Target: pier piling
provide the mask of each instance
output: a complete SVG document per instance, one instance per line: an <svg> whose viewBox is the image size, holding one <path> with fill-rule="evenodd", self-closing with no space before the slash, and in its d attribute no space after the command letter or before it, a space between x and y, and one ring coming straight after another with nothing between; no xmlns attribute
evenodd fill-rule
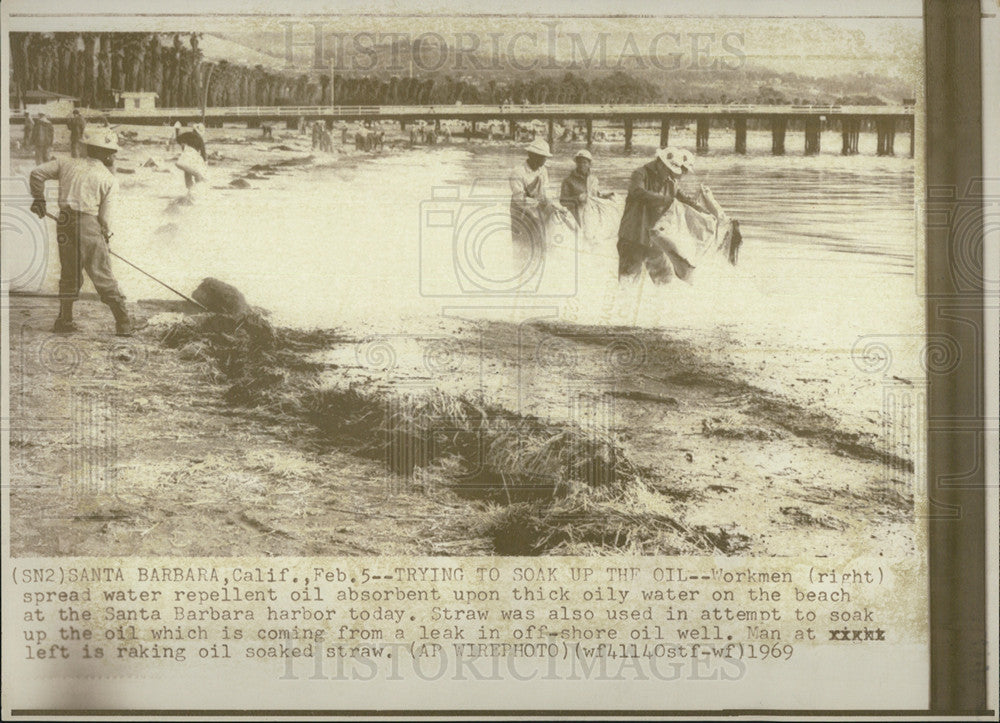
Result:
<svg viewBox="0 0 1000 723"><path fill-rule="evenodd" d="M811 116L806 118L805 123L805 155L817 155L820 151L821 122L819 117Z"/></svg>
<svg viewBox="0 0 1000 723"><path fill-rule="evenodd" d="M777 116L772 119L772 155L784 155L785 151L785 135L787 127L787 120L785 117Z"/></svg>
<svg viewBox="0 0 1000 723"><path fill-rule="evenodd" d="M894 154L895 119L891 118L880 118L876 121L877 143L877 155L882 156L890 156Z"/></svg>
<svg viewBox="0 0 1000 723"><path fill-rule="evenodd" d="M709 149L709 117L702 116L697 119L696 124L696 153L707 153Z"/></svg>
<svg viewBox="0 0 1000 723"><path fill-rule="evenodd" d="M747 118L744 116L738 116L735 120L735 152L738 154L746 154L747 150L746 146L747 124Z"/></svg>

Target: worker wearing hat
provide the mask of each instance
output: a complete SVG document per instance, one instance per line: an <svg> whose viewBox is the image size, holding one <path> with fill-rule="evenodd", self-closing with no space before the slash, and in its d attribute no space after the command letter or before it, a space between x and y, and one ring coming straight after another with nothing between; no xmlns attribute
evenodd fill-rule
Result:
<svg viewBox="0 0 1000 723"><path fill-rule="evenodd" d="M591 171L594 156L586 149L577 152L574 157L575 169L562 181L560 196L560 203L571 212L577 222L578 226L583 226L589 201L593 198L609 199L613 197L614 193L601 193L597 177Z"/></svg>
<svg viewBox="0 0 1000 723"><path fill-rule="evenodd" d="M57 235L61 272L59 284L60 310L52 331L65 333L78 330L73 321L73 303L78 297L86 270L101 300L110 307L116 321L116 333L121 336L131 336L132 325L125 306L125 300L110 267L110 249L112 213L118 190L118 183L110 169L118 145L117 136L112 130L104 128L87 128L80 139L86 155L80 158L58 158L38 166L30 173L30 190L34 200L30 210L43 219L47 211L44 196L45 181L57 180L59 187L59 215L57 223Z"/></svg>
<svg viewBox="0 0 1000 723"><path fill-rule="evenodd" d="M619 229L619 238L617 246L619 254L619 278L637 278L644 265L654 283L666 283L672 278L673 272L669 263L650 242L649 231L676 198L699 210L707 213L698 203L686 196L677 187L678 181L684 174L693 170L694 162L693 157L689 152L672 147L659 149L652 160L634 171L631 176L624 210Z"/></svg>
<svg viewBox="0 0 1000 723"><path fill-rule="evenodd" d="M544 249L545 235L545 223L549 214L556 213L568 215L567 211L547 198L549 178L545 163L552 155L547 142L537 138L524 148L528 156L525 162L514 169L509 178L512 195L510 205L512 238L515 248L515 261L519 263L533 258L537 260Z"/></svg>

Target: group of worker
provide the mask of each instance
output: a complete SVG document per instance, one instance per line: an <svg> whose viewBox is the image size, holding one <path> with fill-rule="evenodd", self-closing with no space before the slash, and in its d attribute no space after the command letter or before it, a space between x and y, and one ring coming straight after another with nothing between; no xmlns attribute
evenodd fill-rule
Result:
<svg viewBox="0 0 1000 723"><path fill-rule="evenodd" d="M44 182L57 179L59 186L59 213L57 221L61 274L59 283L60 309L52 331L65 333L78 330L73 321L73 304L80 291L85 271L103 302L112 310L118 335L131 335L132 326L123 297L110 266L111 219L119 184L111 170L118 147L117 135L109 128L87 127L82 123L71 125L72 157L49 160L44 153L36 157L40 164L30 173L31 210L41 218L47 216ZM575 169L562 181L558 203L548 197L548 171L545 164L552 155L547 141L535 139L526 147L527 159L510 174L511 199L510 204L511 224L515 255L542 252L546 235L545 224L555 214L574 229L586 226L591 205L613 198L615 194L603 191L592 169L594 158L588 150L580 150L574 156ZM669 147L658 149L653 159L632 172L618 233L619 279L636 278L645 267L655 283L667 282L672 274L662 251L651 240L651 229L676 200L702 213L711 213L677 187L681 178L693 169L694 159L688 151ZM205 161L204 127L198 123L185 132L177 123L172 140L199 153ZM186 182L189 188L196 182L186 171ZM43 124L48 120L43 115L35 122ZM38 132L37 126L31 131L33 139Z"/></svg>
<svg viewBox="0 0 1000 723"><path fill-rule="evenodd" d="M356 150L365 151L371 151L382 150L384 146L385 131L380 128L373 128L371 129L360 123L355 134L355 146Z"/></svg>
<svg viewBox="0 0 1000 723"><path fill-rule="evenodd" d="M33 119L30 113L25 114L23 130L22 148L26 149L30 148L34 150L36 164L41 164L46 162L50 159L51 149L54 142L54 125L45 112L39 112ZM70 146L72 158L83 156L83 151L80 147L80 141L86 128L86 122L79 110L75 108L68 123L70 134Z"/></svg>
<svg viewBox="0 0 1000 723"><path fill-rule="evenodd" d="M588 212L595 203L612 198L615 194L603 192L592 170L593 156L588 150L581 150L575 156L575 169L563 180L558 202L548 197L548 173L545 164L552 155L547 141L536 139L526 146L527 157L524 163L513 170L509 178L512 195L510 205L512 237L516 260L543 252L546 235L546 223L554 214L573 227L580 228L586 225ZM636 279L645 267L654 283L668 282L673 275L662 249L652 242L651 230L676 199L704 215L712 212L678 188L680 179L694 168L694 157L690 152L672 147L658 149L653 159L631 173L624 209L618 231L619 279Z"/></svg>
<svg viewBox="0 0 1000 723"><path fill-rule="evenodd" d="M314 150L318 149L324 152L332 152L333 148L333 143L331 134L325 123L321 121L316 121L311 124L312 146Z"/></svg>

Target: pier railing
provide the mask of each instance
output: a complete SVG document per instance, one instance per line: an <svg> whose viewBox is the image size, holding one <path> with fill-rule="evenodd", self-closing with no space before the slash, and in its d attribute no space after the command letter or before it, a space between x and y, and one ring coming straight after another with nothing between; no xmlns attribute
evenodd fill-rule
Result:
<svg viewBox="0 0 1000 723"><path fill-rule="evenodd" d="M515 138L517 122L545 120L549 145L555 142L555 121L560 120L585 121L587 146L593 143L593 120L615 120L623 123L625 150L631 149L635 121L659 121L661 148L668 144L671 125L681 121L696 121L696 147L699 152L708 152L711 120L723 118L732 123L736 134L735 153L746 153L747 119L767 120L772 130L772 154L783 155L789 120L797 120L805 125L805 155L820 153L820 136L824 122L835 121L843 133L842 154L857 154L857 138L863 123L874 127L879 137L876 151L880 155L893 155L893 136L900 125L910 133L910 156L914 151L915 106L911 105L775 105L738 103L720 104L660 103L656 104L508 104L268 106L214 106L206 108L82 109L85 116L102 115L114 124L160 125L179 121L189 123L204 119L210 125L242 121L254 126L269 121L284 121L290 126L298 126L300 120L347 121L391 120L400 122L462 120L470 123L473 133L478 122L510 120L508 133ZM23 113L15 112L10 116L13 123L23 122ZM52 118L57 122L65 122L69 118Z"/></svg>

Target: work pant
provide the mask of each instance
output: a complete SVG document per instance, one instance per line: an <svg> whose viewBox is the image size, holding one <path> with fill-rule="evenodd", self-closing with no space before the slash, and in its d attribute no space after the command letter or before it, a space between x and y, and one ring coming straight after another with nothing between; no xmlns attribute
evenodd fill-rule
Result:
<svg viewBox="0 0 1000 723"><path fill-rule="evenodd" d="M124 298L111 269L109 248L104 239L97 217L75 211L67 207L61 207L57 227L57 237L61 270L59 285L60 296L72 298L78 295L83 283L83 272L86 271L102 301L106 303L121 302Z"/></svg>
<svg viewBox="0 0 1000 723"><path fill-rule="evenodd" d="M641 273L644 265L652 281L657 284L669 283L674 276L673 268L669 260L662 250L652 246L625 239L620 237L618 241L617 248L619 255L619 279L636 279Z"/></svg>
<svg viewBox="0 0 1000 723"><path fill-rule="evenodd" d="M70 144L71 156L74 158L81 157L84 155L81 148L79 147L80 137L76 135L71 135Z"/></svg>
<svg viewBox="0 0 1000 723"><path fill-rule="evenodd" d="M35 157L36 165L40 165L47 162L50 159L49 154L50 146L44 145L36 145L35 150Z"/></svg>

